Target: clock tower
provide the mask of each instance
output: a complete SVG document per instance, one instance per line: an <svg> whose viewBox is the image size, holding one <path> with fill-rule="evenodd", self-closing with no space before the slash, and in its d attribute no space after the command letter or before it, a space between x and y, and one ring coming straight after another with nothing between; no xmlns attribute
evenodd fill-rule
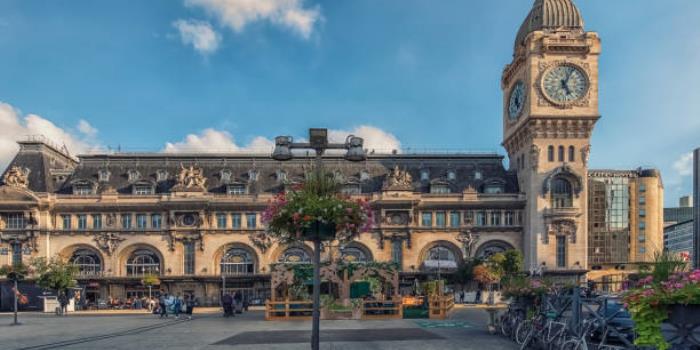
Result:
<svg viewBox="0 0 700 350"><path fill-rule="evenodd" d="M504 69L501 82L503 93L503 145L508 153L511 171L517 171L520 188L526 197L526 205L523 247L527 269L549 275L580 276L587 270L587 176L591 133L599 117L598 100L598 59L600 52L600 40L597 33L585 31L583 19L573 0L535 0L532 8L516 36L513 59Z"/></svg>

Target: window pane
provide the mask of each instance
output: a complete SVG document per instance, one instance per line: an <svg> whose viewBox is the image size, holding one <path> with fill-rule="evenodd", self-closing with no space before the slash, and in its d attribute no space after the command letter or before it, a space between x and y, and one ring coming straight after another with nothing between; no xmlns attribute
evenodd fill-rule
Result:
<svg viewBox="0 0 700 350"><path fill-rule="evenodd" d="M557 267L566 267L566 237L564 236L558 236L557 239L556 255L556 259Z"/></svg>
<svg viewBox="0 0 700 350"><path fill-rule="evenodd" d="M78 229L81 230L86 230L87 228L87 216L83 214L79 214L78 217Z"/></svg>
<svg viewBox="0 0 700 350"><path fill-rule="evenodd" d="M63 227L64 230L68 230L71 229L71 216L69 215L62 215L62 219Z"/></svg>
<svg viewBox="0 0 700 350"><path fill-rule="evenodd" d="M425 212L423 213L422 214L422 226L428 227L432 226L432 213L430 212Z"/></svg>
<svg viewBox="0 0 700 350"><path fill-rule="evenodd" d="M151 217L151 224L152 228L156 229L160 229L161 227L162 222L162 218L160 214L152 214Z"/></svg>
<svg viewBox="0 0 700 350"><path fill-rule="evenodd" d="M436 212L436 225L439 227L445 227L446 225L446 223L445 212Z"/></svg>
<svg viewBox="0 0 700 350"><path fill-rule="evenodd" d="M233 228L241 228L241 214L237 213L233 213L235 214L232 214L232 222Z"/></svg>
<svg viewBox="0 0 700 350"><path fill-rule="evenodd" d="M93 230L94 229L101 229L102 227L102 218L101 214L94 214L92 217Z"/></svg>
<svg viewBox="0 0 700 350"><path fill-rule="evenodd" d="M450 225L453 227L459 227L460 225L460 212L454 211L450 213Z"/></svg>
<svg viewBox="0 0 700 350"><path fill-rule="evenodd" d="M125 229L130 229L131 227L131 214L122 214L121 218L122 224L122 228Z"/></svg>
<svg viewBox="0 0 700 350"><path fill-rule="evenodd" d="M255 229L256 227L256 214L254 213L248 213L247 215L246 213L247 223L247 228L250 229Z"/></svg>
<svg viewBox="0 0 700 350"><path fill-rule="evenodd" d="M218 215L217 213L217 228L221 229L225 229L227 226L227 215L223 213L219 213Z"/></svg>
<svg viewBox="0 0 700 350"><path fill-rule="evenodd" d="M189 275L195 273L195 242L184 242L184 273Z"/></svg>
<svg viewBox="0 0 700 350"><path fill-rule="evenodd" d="M147 218L145 214L138 214L137 217L137 225L138 229L145 229L147 225Z"/></svg>

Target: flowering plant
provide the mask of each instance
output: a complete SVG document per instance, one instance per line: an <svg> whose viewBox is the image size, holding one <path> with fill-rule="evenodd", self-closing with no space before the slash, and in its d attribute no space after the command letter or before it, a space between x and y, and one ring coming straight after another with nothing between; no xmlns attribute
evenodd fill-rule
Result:
<svg viewBox="0 0 700 350"><path fill-rule="evenodd" d="M504 285L502 294L506 297L510 297L514 298L521 297L533 297L545 294L551 289L550 283L541 279L522 277L515 277L510 279L506 285Z"/></svg>
<svg viewBox="0 0 700 350"><path fill-rule="evenodd" d="M305 232L311 229L313 225L321 224L334 226L336 234L334 238L343 241L347 241L360 232L365 232L371 229L373 218L369 203L363 199L354 200L337 192L338 184L329 174L307 175L307 181L302 185L297 185L288 192L283 192L275 196L269 203L262 216L263 223L268 226L268 233L280 241L286 243L305 239Z"/></svg>
<svg viewBox="0 0 700 350"><path fill-rule="evenodd" d="M686 305L691 304L700 304L700 269L691 272L685 271L687 260L682 256L677 257L666 255L657 259L654 273L640 280L635 288L627 292L624 297L625 305L629 310L635 323L638 336L634 344L645 346L655 346L660 350L667 350L670 346L665 340L661 332L661 323L668 318L668 306L676 304Z"/></svg>

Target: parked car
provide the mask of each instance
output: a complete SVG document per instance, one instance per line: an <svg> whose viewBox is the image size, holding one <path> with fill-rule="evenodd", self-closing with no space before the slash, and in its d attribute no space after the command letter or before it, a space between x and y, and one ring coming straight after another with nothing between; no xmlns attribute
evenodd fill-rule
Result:
<svg viewBox="0 0 700 350"><path fill-rule="evenodd" d="M622 336L629 342L633 342L634 338L634 323L629 312L624 306L621 300L616 298L600 298L599 300L600 304L597 313L599 317L607 320L609 328L615 328L613 329L621 335L619 336L609 331L607 337L608 342L620 342ZM596 339L600 339L603 335L600 331L596 331L591 335Z"/></svg>

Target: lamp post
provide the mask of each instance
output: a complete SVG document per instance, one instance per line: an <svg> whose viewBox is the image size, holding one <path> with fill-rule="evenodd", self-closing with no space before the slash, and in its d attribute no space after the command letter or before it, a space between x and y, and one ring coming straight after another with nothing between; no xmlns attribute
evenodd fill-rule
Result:
<svg viewBox="0 0 700 350"><path fill-rule="evenodd" d="M14 297L13 313L14 319L12 325L21 325L18 321L18 296L19 292L18 285L18 281L23 279L24 277L20 272L14 271L10 273L7 276L10 281L12 281L14 285L14 289L13 293Z"/></svg>
<svg viewBox="0 0 700 350"><path fill-rule="evenodd" d="M323 154L329 149L342 150L346 150L345 159L351 161L361 161L366 159L366 155L363 149L363 139L352 135L348 136L345 143L329 143L327 129L323 128L311 128L309 131L309 142L295 143L291 136L279 136L275 138L275 147L272 154L272 158L279 161L286 161L293 158L292 150L297 149L301 150L303 149L315 151L315 171L319 177L322 173ZM311 346L312 350L319 350L320 328L320 255L321 243L323 236L321 233L321 225L314 225L316 231L311 240L314 246L313 265L313 292L312 331Z"/></svg>

